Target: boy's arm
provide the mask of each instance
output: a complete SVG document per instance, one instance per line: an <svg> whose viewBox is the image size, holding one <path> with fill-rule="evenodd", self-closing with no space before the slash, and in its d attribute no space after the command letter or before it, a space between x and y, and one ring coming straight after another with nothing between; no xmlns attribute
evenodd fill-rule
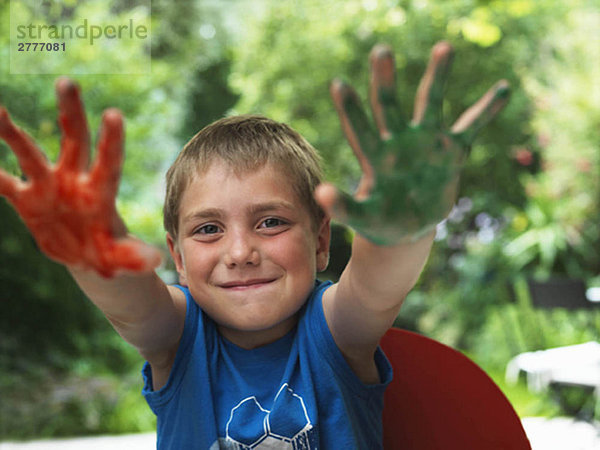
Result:
<svg viewBox="0 0 600 450"><path fill-rule="evenodd" d="M378 375L373 360L373 354L380 339L393 322L405 297L415 284L430 252L436 225L448 214L456 198L460 170L472 141L479 130L495 116L508 100L509 90L507 81L500 81L458 119L449 131L442 128L442 105L444 84L451 65L453 50L449 43L441 42L433 48L430 61L417 92L412 121L408 123L403 119L396 96L394 60L392 50L385 46L376 46L371 53L371 76L370 95L371 105L378 132L371 128L357 95L349 86L340 81L334 81L331 91L345 134L361 165L363 176L354 197L346 194L327 184L319 186L315 194L316 199L333 218L354 228L357 232L352 249L352 256L338 283L325 292L323 301L326 319L336 343L355 372L366 382L378 382Z"/></svg>
<svg viewBox="0 0 600 450"><path fill-rule="evenodd" d="M123 120L119 111L112 109L104 113L98 141L98 153L93 165L89 165L89 147L90 137L78 87L68 79L60 78L56 84L59 107L59 123L62 130L61 152L57 164L50 164L28 135L12 123L5 109L0 107L0 137L12 148L27 179L18 179L0 170L0 193L14 206L29 229L41 250L52 259L65 265L86 294L102 311L125 339L139 349L148 360L158 366L164 365L176 347L182 329L186 303L183 294L166 286L152 270L160 263L161 255L157 250L128 235L124 224L117 212L115 204L123 156Z"/></svg>
<svg viewBox="0 0 600 450"><path fill-rule="evenodd" d="M91 270L69 267L69 271L88 298L100 309L123 339L135 347L150 364L152 369L153 386L156 391L167 382L182 333L186 309L186 300L184 294L177 288L165 284L155 272L139 273L121 273L109 278L104 277Z"/></svg>

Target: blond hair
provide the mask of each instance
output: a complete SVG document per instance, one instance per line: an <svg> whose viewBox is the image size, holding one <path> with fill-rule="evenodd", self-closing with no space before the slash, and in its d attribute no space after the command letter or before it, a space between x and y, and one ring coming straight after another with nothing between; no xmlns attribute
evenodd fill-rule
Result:
<svg viewBox="0 0 600 450"><path fill-rule="evenodd" d="M163 211L165 229L176 240L178 230L179 208L184 191L188 187L194 176L208 169L215 160L221 160L239 174L256 170L267 164L272 164L284 172L301 202L306 206L316 231L324 216L324 212L314 199L313 192L322 179L319 156L316 150L298 133L289 126L258 115L241 115L221 119L209 125L196 134L184 147L166 174L166 193Z"/></svg>

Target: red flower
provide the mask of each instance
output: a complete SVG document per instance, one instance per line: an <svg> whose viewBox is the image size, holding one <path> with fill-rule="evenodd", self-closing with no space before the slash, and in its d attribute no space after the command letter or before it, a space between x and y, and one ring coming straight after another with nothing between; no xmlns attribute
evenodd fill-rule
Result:
<svg viewBox="0 0 600 450"><path fill-rule="evenodd" d="M533 162L533 155L531 151L525 148L520 148L515 151L514 156L518 163L524 166L528 166L532 164Z"/></svg>

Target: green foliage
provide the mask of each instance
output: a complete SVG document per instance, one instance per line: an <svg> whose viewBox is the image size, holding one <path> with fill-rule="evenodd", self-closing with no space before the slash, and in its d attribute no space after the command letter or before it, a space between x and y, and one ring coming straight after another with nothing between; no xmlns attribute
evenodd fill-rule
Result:
<svg viewBox="0 0 600 450"><path fill-rule="evenodd" d="M511 215L512 226L507 229L507 243L503 251L516 269L525 270L533 276L546 278L553 274L561 274L576 278L588 278L596 272L598 255L590 243L597 241L597 225L592 223L590 216L581 216L577 219L581 206L577 200L570 197L550 197L546 191L533 194L523 211L508 210L507 215Z"/></svg>
<svg viewBox="0 0 600 450"><path fill-rule="evenodd" d="M400 314L399 319L405 322L414 323L417 329L448 344L469 350L477 339L487 316L494 308L511 302L512 298L511 282L518 272L504 252L503 233L506 227L505 219L501 216L495 217L485 212L488 196L484 195L473 200L466 197L461 198L445 222L438 227L434 248L425 271L422 275L417 288L410 293ZM417 298L419 307L415 308L407 307Z"/></svg>
<svg viewBox="0 0 600 450"><path fill-rule="evenodd" d="M600 124L600 92L597 81L600 74L596 62L600 56L594 31L600 18L597 1L577 1L562 17L562 21L553 23L548 35L540 43L541 51L536 55L531 68L520 68L526 91L535 102L536 110L530 126L537 136L535 144L542 157L542 171L534 177L526 176L521 180L529 196L528 206L514 217L517 222L509 249L528 272L546 275L560 274L587 279L600 273L600 254L597 250L600 239L600 176L600 153L598 149L598 132Z"/></svg>
<svg viewBox="0 0 600 450"><path fill-rule="evenodd" d="M227 56L195 71L190 78L191 82L188 91L185 117L181 132L184 139L189 139L207 125L221 118L238 100L239 96L233 93L227 82L231 67L230 55Z"/></svg>
<svg viewBox="0 0 600 450"><path fill-rule="evenodd" d="M17 377L0 376L0 386L3 391L3 401L0 405L0 435L4 439L25 439L34 436L38 437L77 436L91 434L151 431L156 427L155 418L140 394L139 379L136 374L125 377L105 376L81 376L61 373L45 370L38 373L27 373Z"/></svg>
<svg viewBox="0 0 600 450"><path fill-rule="evenodd" d="M40 436L74 435L91 433L147 430L152 429L153 417L139 393L140 387L139 371L142 361L139 355L118 336L100 313L84 296L63 267L48 260L37 249L32 239L12 209L2 200L0 204L0 247L2 255L0 309L0 439ZM132 373L136 379L123 383L124 375Z"/></svg>
<svg viewBox="0 0 600 450"><path fill-rule="evenodd" d="M518 124L521 134L507 130L501 145L510 149L505 160L487 148L487 133L473 149L462 184L463 203L470 207L455 210L443 227L417 291L413 293L425 305L416 311L403 310L400 317L418 324L420 329L448 343L472 350L487 365L498 367L520 351L582 342L597 336L600 324L575 313L534 311L528 306L510 304L512 287L519 277L546 277L558 275L583 279L593 284L600 269L598 248L600 216L598 181L599 162L598 139L597 65L593 56L598 51L590 23L598 23L597 2L572 2L568 8L555 1L537 2L514 2L490 2L473 10L468 19L489 17L502 32L502 37L488 49L490 57L497 58L507 51L518 81L515 89L522 92L511 99L511 106L501 114L508 123ZM509 191L520 194L508 196Z"/></svg>
<svg viewBox="0 0 600 450"><path fill-rule="evenodd" d="M506 396L515 409L519 417L527 417L538 416L553 417L561 415L561 411L559 405L553 400L549 394L532 393L527 387L525 380L521 380L516 384L508 384L505 379L505 373L503 368L497 368L483 365L481 361L475 359L476 362L481 365Z"/></svg>
<svg viewBox="0 0 600 450"><path fill-rule="evenodd" d="M577 416L588 420L595 416L594 405L595 397L591 389L578 386L552 385L543 393L528 393L523 376L516 385L507 384L504 379L504 372L507 362L520 353L596 341L600 338L600 311L571 311L562 309L548 310L537 310L532 307L528 295L526 286L523 280L516 283L518 303L497 306L490 311L479 333L475 335L471 349L473 359L491 375L513 404L520 416L551 416L564 415Z"/></svg>
<svg viewBox="0 0 600 450"><path fill-rule="evenodd" d="M600 327L600 312L556 310L536 310L526 305L506 305L494 309L488 316L486 321L473 346L473 353L478 362L487 367L502 369L510 359L520 353L577 344L598 339Z"/></svg>
<svg viewBox="0 0 600 450"><path fill-rule="evenodd" d="M76 285L72 281L64 268L47 260L37 249L34 242L12 209L2 199L0 209L3 219L0 224L2 258L0 303L2 310L0 317L0 370L20 370L32 362L54 365L64 368L69 356L78 353L74 336L84 336L93 329L98 316Z"/></svg>

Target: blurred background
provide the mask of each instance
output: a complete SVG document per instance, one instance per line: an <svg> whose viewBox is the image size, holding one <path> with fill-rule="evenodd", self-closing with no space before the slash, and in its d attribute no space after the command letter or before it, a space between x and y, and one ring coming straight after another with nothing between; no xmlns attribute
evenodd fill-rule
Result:
<svg viewBox="0 0 600 450"><path fill-rule="evenodd" d="M294 126L323 154L327 178L351 191L359 178L359 168L343 136L328 93L329 80L342 75L367 102L368 54L374 43L386 42L395 48L400 100L410 118L414 94L434 42L444 39L454 44L456 55L444 105L444 116L448 126L498 79L507 78L514 89L509 105L477 139L463 173L459 201L448 219L438 227L434 250L416 288L410 293L396 325L428 335L466 353L496 380L521 416L600 418L592 387L559 385L533 393L521 376L514 385L504 382L507 363L520 353L599 340L600 308L595 308L600 277L600 0L445 0L285 0L151 0L151 75L74 75L81 86L91 130L96 130L105 107L120 107L126 118L127 156L117 205L132 233L166 250L161 212L165 172L185 142L206 124L228 114L259 113ZM155 420L140 394L142 360L116 333L82 294L63 268L41 256L27 230L4 200L0 198L0 440L154 430ZM0 33L0 103L10 111L15 122L29 132L53 160L57 157L60 139L54 93L55 75L10 75L8 68L9 33ZM351 232L335 226L331 264L324 278L336 279L348 256ZM81 16L86 0L48 2L49 13L74 24ZM104 1L104 14L125 15L136 1ZM0 142L0 166L19 175L17 162L4 144ZM0 29L9 29L9 0L0 0ZM172 264L166 261L160 272L168 283L176 280ZM543 291L561 295L552 308L543 306Z"/></svg>

